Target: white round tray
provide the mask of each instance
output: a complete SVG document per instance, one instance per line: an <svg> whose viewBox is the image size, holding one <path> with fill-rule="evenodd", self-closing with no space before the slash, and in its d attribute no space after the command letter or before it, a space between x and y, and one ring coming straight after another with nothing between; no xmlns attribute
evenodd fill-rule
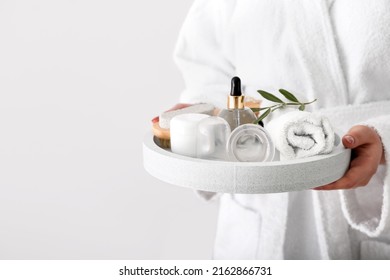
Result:
<svg viewBox="0 0 390 280"><path fill-rule="evenodd" d="M286 192L304 190L327 184L335 181L342 177L348 168L350 161L351 151L340 145L330 154L295 160L287 161L261 162L237 162L215 161L192 158L175 154L168 150L163 149L156 144L152 133L148 133L144 139L143 146L143 156L145 169L153 176L165 182L176 185L206 191L225 193L244 193L249 194Z"/></svg>

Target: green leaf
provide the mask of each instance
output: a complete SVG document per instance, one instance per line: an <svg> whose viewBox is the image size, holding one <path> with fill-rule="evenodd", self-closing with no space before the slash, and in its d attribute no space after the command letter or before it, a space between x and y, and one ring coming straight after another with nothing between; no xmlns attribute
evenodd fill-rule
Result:
<svg viewBox="0 0 390 280"><path fill-rule="evenodd" d="M260 111L268 109L270 107L263 107L261 108L249 108L254 112L260 112Z"/></svg>
<svg viewBox="0 0 390 280"><path fill-rule="evenodd" d="M279 92L284 95L284 97L291 101L295 102L299 102L298 100L293 94L288 91L284 89L279 89Z"/></svg>
<svg viewBox="0 0 390 280"><path fill-rule="evenodd" d="M256 124L257 123L261 121L268 116L271 112L271 108L269 108L256 120Z"/></svg>
<svg viewBox="0 0 390 280"><path fill-rule="evenodd" d="M305 109L305 105L303 104L302 103L299 107L300 112L301 111L304 111Z"/></svg>
<svg viewBox="0 0 390 280"><path fill-rule="evenodd" d="M262 97L270 101L276 102L279 103L284 103L283 101L274 95L265 91L261 90L258 90L258 93L261 94Z"/></svg>

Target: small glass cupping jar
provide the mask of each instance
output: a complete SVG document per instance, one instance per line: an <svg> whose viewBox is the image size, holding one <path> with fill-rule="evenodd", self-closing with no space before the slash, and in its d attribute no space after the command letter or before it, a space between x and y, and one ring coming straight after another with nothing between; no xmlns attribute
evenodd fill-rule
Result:
<svg viewBox="0 0 390 280"><path fill-rule="evenodd" d="M250 162L261 162L272 161L274 157L275 153L275 148L271 138L267 131L259 125L253 124L246 124L240 126L233 130L228 140L227 146L227 150L228 156L231 161Z"/></svg>

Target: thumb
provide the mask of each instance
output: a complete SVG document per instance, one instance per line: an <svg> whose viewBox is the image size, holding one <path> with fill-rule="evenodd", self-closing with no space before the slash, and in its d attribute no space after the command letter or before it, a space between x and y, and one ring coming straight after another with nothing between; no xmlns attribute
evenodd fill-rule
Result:
<svg viewBox="0 0 390 280"><path fill-rule="evenodd" d="M368 127L360 125L351 128L346 135L343 136L342 141L344 146L351 149L355 148L367 142L369 142L369 138L370 130Z"/></svg>

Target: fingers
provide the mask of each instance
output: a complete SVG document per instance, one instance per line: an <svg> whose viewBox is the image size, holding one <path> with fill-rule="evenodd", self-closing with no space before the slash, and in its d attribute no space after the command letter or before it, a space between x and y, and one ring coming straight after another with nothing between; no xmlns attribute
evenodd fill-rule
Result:
<svg viewBox="0 0 390 280"><path fill-rule="evenodd" d="M353 157L357 156L365 156L373 159L376 165L384 162L384 151L382 142L380 137L374 129L367 126L358 125L351 128L348 133L344 136L342 140L343 144L346 148L353 149Z"/></svg>
<svg viewBox="0 0 390 280"><path fill-rule="evenodd" d="M359 125L355 126L354 125L342 139L343 145L347 148L353 149L359 146L369 143L371 143L378 140L379 137L375 131L371 128L367 126Z"/></svg>
<svg viewBox="0 0 390 280"><path fill-rule="evenodd" d="M315 190L332 190L347 189L351 189L367 185L372 177L376 172L378 164L376 158L369 156L369 151L366 155L359 155L351 161L350 168L342 178L330 184L312 189Z"/></svg>
<svg viewBox="0 0 390 280"><path fill-rule="evenodd" d="M339 180L327 185L315 188L312 189L315 190L334 190L347 189L351 189L368 184L369 180L370 179L366 176L362 177L361 174L362 170L358 167L360 166L354 166L356 167L351 167L344 176L340 179Z"/></svg>
<svg viewBox="0 0 390 280"><path fill-rule="evenodd" d="M365 137L364 134L365 134L362 130L364 129L354 127L350 129L347 134L343 136L342 141L343 145L347 148L352 149L358 147L361 143L365 141Z"/></svg>
<svg viewBox="0 0 390 280"><path fill-rule="evenodd" d="M315 188L313 190L327 190L350 189L367 185L374 174L375 174L383 154L383 149L381 139L375 130L367 126L360 125L352 127L342 139L343 145L347 148L353 149L353 158L350 164L350 168L342 178L337 181L327 185Z"/></svg>

